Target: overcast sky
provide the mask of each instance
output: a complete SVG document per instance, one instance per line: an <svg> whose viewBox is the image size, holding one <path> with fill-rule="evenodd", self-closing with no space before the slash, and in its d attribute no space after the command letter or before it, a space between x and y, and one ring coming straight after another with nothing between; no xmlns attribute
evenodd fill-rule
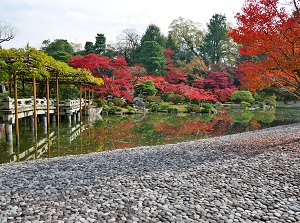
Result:
<svg viewBox="0 0 300 223"><path fill-rule="evenodd" d="M83 47L86 41L95 42L95 37L97 33L103 33L106 37L108 43L116 43L116 38L125 29L134 29L142 36L149 24L156 24L166 36L168 32L168 27L176 18L181 17L200 23L205 27L211 17L216 13L225 14L227 21L233 24L235 23L234 15L242 10L241 9L245 0L151 0L147 1L143 0L10 0L8 1L2 1L0 7L0 21L4 21L18 29L18 35L11 41L2 43L2 48L8 48L13 47L17 48L24 47L28 42L29 45L39 49L43 40L66 39L70 42L81 43Z"/></svg>

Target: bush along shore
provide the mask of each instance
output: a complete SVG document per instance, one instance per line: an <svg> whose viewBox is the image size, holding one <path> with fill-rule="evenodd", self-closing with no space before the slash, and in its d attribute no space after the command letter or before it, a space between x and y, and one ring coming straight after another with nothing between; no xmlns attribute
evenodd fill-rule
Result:
<svg viewBox="0 0 300 223"><path fill-rule="evenodd" d="M293 124L265 129L253 132L249 132L184 143L109 151L97 153L0 165L0 222L219 222L300 222L300 124Z"/></svg>

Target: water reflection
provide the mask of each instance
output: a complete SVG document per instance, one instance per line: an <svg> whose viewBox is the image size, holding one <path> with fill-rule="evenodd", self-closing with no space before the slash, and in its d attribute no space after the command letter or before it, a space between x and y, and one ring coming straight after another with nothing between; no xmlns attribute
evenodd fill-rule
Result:
<svg viewBox="0 0 300 223"><path fill-rule="evenodd" d="M15 146L12 141L6 142L4 125L0 125L1 134L0 135L0 163L23 161L33 159L49 158L53 157L80 154L130 147L175 143L186 141L195 140L247 131L255 130L272 126L300 122L299 109L276 109L278 110L258 111L244 111L228 112L225 110L220 111L217 115L209 114L142 114L134 115L95 117L78 122L74 121L70 123L61 123L59 128L54 125L47 131L43 125L38 127L38 135L31 131L28 126L22 126L20 130L20 142L19 146Z"/></svg>

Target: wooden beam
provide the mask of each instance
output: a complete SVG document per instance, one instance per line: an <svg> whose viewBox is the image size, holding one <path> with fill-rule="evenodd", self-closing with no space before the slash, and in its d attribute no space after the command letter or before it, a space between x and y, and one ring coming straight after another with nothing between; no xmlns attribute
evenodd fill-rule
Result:
<svg viewBox="0 0 300 223"><path fill-rule="evenodd" d="M32 83L33 90L33 94L34 110L34 127L35 139L37 142L37 108L36 93L36 80L34 75L33 78L33 85Z"/></svg>
<svg viewBox="0 0 300 223"><path fill-rule="evenodd" d="M50 98L49 83L49 78L47 78L46 81L46 91L47 107L47 127L49 130L50 126Z"/></svg>
<svg viewBox="0 0 300 223"><path fill-rule="evenodd" d="M80 88L80 123L82 120L82 94L81 85Z"/></svg>
<svg viewBox="0 0 300 223"><path fill-rule="evenodd" d="M86 117L86 101L87 97L86 96L86 90L84 87L84 114Z"/></svg>
<svg viewBox="0 0 300 223"><path fill-rule="evenodd" d="M14 97L15 113L15 129L16 141L16 145L19 145L19 130L18 113L18 100L17 83L17 76L14 72L13 81L14 79Z"/></svg>
<svg viewBox="0 0 300 223"><path fill-rule="evenodd" d="M60 119L59 106L59 90L58 86L59 82L58 80L58 76L56 73L56 100L57 106L56 104L57 116L57 125L59 126Z"/></svg>

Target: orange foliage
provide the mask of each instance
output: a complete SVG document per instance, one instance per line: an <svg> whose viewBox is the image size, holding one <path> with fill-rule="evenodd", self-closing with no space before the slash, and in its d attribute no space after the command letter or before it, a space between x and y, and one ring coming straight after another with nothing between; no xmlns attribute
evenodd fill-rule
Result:
<svg viewBox="0 0 300 223"><path fill-rule="evenodd" d="M300 40L299 36L300 30L300 21L299 14L294 12L299 9L300 1L298 0L290 2L295 11L289 13L287 9L280 6L280 0L246 0L244 7L242 9L242 13L238 13L236 16L238 27L231 29L229 36L233 38L235 42L241 44L240 54L249 58L248 61L244 61L239 67L240 71L244 72L245 76L242 81L244 87L254 90L262 89L271 85L275 85L299 98L300 98Z"/></svg>

